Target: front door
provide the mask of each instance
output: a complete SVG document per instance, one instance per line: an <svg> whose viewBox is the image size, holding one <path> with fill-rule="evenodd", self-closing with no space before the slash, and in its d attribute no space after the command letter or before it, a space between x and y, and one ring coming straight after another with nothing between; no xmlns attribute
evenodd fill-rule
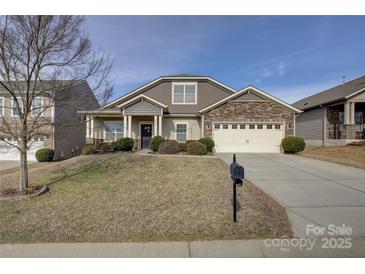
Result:
<svg viewBox="0 0 365 274"><path fill-rule="evenodd" d="M152 125L150 124L141 124L141 149L144 149L149 148L150 143L152 136Z"/></svg>

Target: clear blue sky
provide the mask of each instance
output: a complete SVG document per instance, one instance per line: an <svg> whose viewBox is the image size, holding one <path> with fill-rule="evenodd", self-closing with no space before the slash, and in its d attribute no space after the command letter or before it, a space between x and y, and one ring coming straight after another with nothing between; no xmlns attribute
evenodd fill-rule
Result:
<svg viewBox="0 0 365 274"><path fill-rule="evenodd" d="M290 103L309 95L341 83L343 74L348 80L365 75L365 16L251 16L92 16L87 18L86 27L96 47L100 47L116 60L112 73L115 85L115 98L160 76L184 73L210 76L236 89L251 85L258 87Z"/></svg>

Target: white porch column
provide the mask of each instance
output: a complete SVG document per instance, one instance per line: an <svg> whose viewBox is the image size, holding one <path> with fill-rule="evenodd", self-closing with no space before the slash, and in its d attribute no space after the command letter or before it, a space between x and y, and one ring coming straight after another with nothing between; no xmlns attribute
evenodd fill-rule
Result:
<svg viewBox="0 0 365 274"><path fill-rule="evenodd" d="M353 125L355 124L355 102L350 102L350 124Z"/></svg>
<svg viewBox="0 0 365 274"><path fill-rule="evenodd" d="M90 138L94 138L94 117L92 116L90 116L90 120L91 118L90 123Z"/></svg>
<svg viewBox="0 0 365 274"><path fill-rule="evenodd" d="M124 115L123 117L124 121L123 122L124 132L123 137L128 137L128 129L127 120L127 116Z"/></svg>
<svg viewBox="0 0 365 274"><path fill-rule="evenodd" d="M132 116L129 115L128 118L128 137L130 137L131 139L132 135Z"/></svg>
<svg viewBox="0 0 365 274"><path fill-rule="evenodd" d="M158 130L158 135L162 136L162 115L158 116L159 119L158 124L159 132Z"/></svg>
<svg viewBox="0 0 365 274"><path fill-rule="evenodd" d="M348 102L347 101L344 105L344 123L345 125L350 124L350 103Z"/></svg>
<svg viewBox="0 0 365 274"><path fill-rule="evenodd" d="M158 135L157 134L158 121L156 120L158 119L156 115L154 117L153 133L154 136Z"/></svg>

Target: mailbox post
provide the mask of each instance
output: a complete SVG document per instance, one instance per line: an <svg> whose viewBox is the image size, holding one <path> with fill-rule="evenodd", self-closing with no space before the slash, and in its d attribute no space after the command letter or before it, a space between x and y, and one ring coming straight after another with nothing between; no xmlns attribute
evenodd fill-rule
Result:
<svg viewBox="0 0 365 274"><path fill-rule="evenodd" d="M230 166L230 171L233 184L233 198L232 196L233 204L233 222L236 222L237 217L236 214L237 208L236 189L237 185L240 186L242 186L244 181L244 168L236 162L236 156L237 155L233 154L233 161Z"/></svg>

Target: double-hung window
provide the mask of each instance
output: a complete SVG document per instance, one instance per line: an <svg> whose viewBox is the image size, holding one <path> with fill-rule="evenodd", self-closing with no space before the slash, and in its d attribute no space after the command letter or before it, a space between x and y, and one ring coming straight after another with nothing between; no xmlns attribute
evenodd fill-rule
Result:
<svg viewBox="0 0 365 274"><path fill-rule="evenodd" d="M173 83L172 86L172 103L175 104L196 104L197 102L197 84L195 83Z"/></svg>
<svg viewBox="0 0 365 274"><path fill-rule="evenodd" d="M363 130L363 112L355 112L355 130L359 132L362 132Z"/></svg>
<svg viewBox="0 0 365 274"><path fill-rule="evenodd" d="M12 100L12 114L11 112L12 117L18 117L19 115L17 106L16 102L13 97ZM21 97L17 97L17 99L21 112L24 112L23 103L22 98Z"/></svg>
<svg viewBox="0 0 365 274"><path fill-rule="evenodd" d="M4 101L4 97L0 97L0 117L3 117L4 115L4 109L5 105Z"/></svg>
<svg viewBox="0 0 365 274"><path fill-rule="evenodd" d="M33 98L32 105L31 115L32 117L43 116L43 98L39 96Z"/></svg>
<svg viewBox="0 0 365 274"><path fill-rule="evenodd" d="M187 136L187 123L177 123L175 124L176 140L179 142L184 142L186 141L188 137Z"/></svg>
<svg viewBox="0 0 365 274"><path fill-rule="evenodd" d="M124 128L123 123L124 122L116 121L105 121L104 123L105 141L110 142L115 141L123 137Z"/></svg>

